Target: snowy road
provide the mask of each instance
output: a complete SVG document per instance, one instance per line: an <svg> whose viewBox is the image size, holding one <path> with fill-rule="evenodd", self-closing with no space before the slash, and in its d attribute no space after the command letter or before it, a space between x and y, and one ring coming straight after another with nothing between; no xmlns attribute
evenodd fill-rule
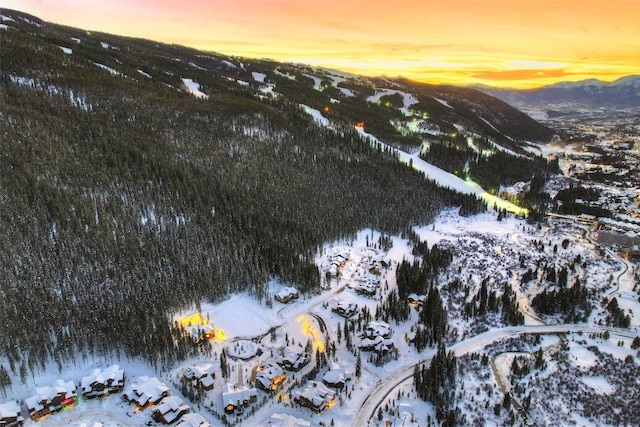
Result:
<svg viewBox="0 0 640 427"><path fill-rule="evenodd" d="M635 338L638 334L631 330L593 325L575 324L571 325L528 325L507 327L492 330L472 337L448 347L447 351L452 351L459 357L482 348L497 341L526 334L552 334L575 333L601 333L608 331L612 337L627 338ZM386 397L399 385L412 377L415 366L430 362L436 350L432 349L423 360L414 364L405 365L388 374L379 380L375 387L362 403L357 415L353 421L353 426L363 426L368 425L376 410Z"/></svg>

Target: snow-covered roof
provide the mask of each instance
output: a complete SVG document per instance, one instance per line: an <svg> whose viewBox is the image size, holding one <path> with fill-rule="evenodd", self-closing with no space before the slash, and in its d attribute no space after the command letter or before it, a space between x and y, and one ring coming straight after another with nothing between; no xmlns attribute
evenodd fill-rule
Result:
<svg viewBox="0 0 640 427"><path fill-rule="evenodd" d="M169 392L169 388L155 377L142 376L137 379L137 381L129 385L124 393L129 399L144 407L149 401L156 402L164 395Z"/></svg>
<svg viewBox="0 0 640 427"><path fill-rule="evenodd" d="M336 368L329 371L323 376L322 380L325 384L332 385L344 384L348 380L352 379L352 373L342 368Z"/></svg>
<svg viewBox="0 0 640 427"><path fill-rule="evenodd" d="M59 379L52 386L36 387L36 394L26 399L25 402L29 410L39 410L43 409L41 402L45 401L50 402L57 396L71 397L76 395L76 388L73 381L64 382L66 381Z"/></svg>
<svg viewBox="0 0 640 427"><path fill-rule="evenodd" d="M316 381L310 381L304 389L295 393L295 398L299 400L303 400L311 404L315 410L321 411L325 409L329 403L335 400L336 392L326 387L323 383Z"/></svg>
<svg viewBox="0 0 640 427"><path fill-rule="evenodd" d="M181 414L190 410L189 406L185 404L183 400L176 396L169 396L164 398L161 404L156 407L155 411L159 412L167 423L172 423L178 419Z"/></svg>
<svg viewBox="0 0 640 427"><path fill-rule="evenodd" d="M299 293L298 292L296 288L290 287L282 287L276 294L276 296L283 297L287 297L291 295L295 295Z"/></svg>
<svg viewBox="0 0 640 427"><path fill-rule="evenodd" d="M282 375L284 375L284 370L277 365L266 362L262 362L259 368L256 373L256 382L260 384L264 389L269 390L271 389L271 385L273 380Z"/></svg>
<svg viewBox="0 0 640 427"><path fill-rule="evenodd" d="M176 426L177 427L210 427L210 423L206 421L202 415L198 413L190 413L184 415Z"/></svg>
<svg viewBox="0 0 640 427"><path fill-rule="evenodd" d="M310 422L293 416L288 414L281 414L277 413L271 415L268 422L268 426L281 427L312 427Z"/></svg>
<svg viewBox="0 0 640 427"><path fill-rule="evenodd" d="M237 387L233 384L229 383L225 383L223 386L222 396L223 404L225 407L230 404L235 406L242 405L244 401L249 401L257 397L257 392L255 388L249 388L245 386L241 387Z"/></svg>
<svg viewBox="0 0 640 427"><path fill-rule="evenodd" d="M209 363L204 364L196 365L186 368L184 372L185 377L192 380L195 379L201 379L210 375L215 372L216 369L214 365Z"/></svg>
<svg viewBox="0 0 640 427"><path fill-rule="evenodd" d="M89 375L82 378L80 384L80 388L83 393L91 390L93 384L107 384L110 380L114 383L122 383L124 380L124 370L120 369L119 365L113 365L103 370L99 369L96 369Z"/></svg>
<svg viewBox="0 0 640 427"><path fill-rule="evenodd" d="M306 364L309 360L309 356L302 347L285 347L281 355L276 358L276 362L280 365L290 369L296 370L300 368Z"/></svg>
<svg viewBox="0 0 640 427"><path fill-rule="evenodd" d="M391 326L384 322L380 322L372 321L367 324L365 331L365 336L368 338L375 338L376 336L380 336L386 338L390 336L392 332Z"/></svg>
<svg viewBox="0 0 640 427"><path fill-rule="evenodd" d="M11 418L19 416L21 412L20 406L14 401L10 401L0 405L0 419Z"/></svg>

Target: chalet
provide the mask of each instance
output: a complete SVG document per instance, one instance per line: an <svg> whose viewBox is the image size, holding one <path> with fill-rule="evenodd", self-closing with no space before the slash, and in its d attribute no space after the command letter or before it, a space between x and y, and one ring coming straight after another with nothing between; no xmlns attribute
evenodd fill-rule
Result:
<svg viewBox="0 0 640 427"><path fill-rule="evenodd" d="M360 345L360 349L364 351L375 351L379 353L385 353L391 350L395 346L394 342L390 339L377 336L373 339L365 338L362 339Z"/></svg>
<svg viewBox="0 0 640 427"><path fill-rule="evenodd" d="M31 418L36 421L42 417L70 407L74 406L77 401L76 388L72 381L65 382L59 379L53 386L48 386L36 388L36 394L24 400L24 404Z"/></svg>
<svg viewBox="0 0 640 427"><path fill-rule="evenodd" d="M211 427L210 423L206 421L202 415L198 413L188 413L183 416L180 421L175 427Z"/></svg>
<svg viewBox="0 0 640 427"><path fill-rule="evenodd" d="M288 414L272 414L269 419L268 426L277 427L311 427L311 423L308 421L300 419Z"/></svg>
<svg viewBox="0 0 640 427"><path fill-rule="evenodd" d="M335 401L336 392L327 388L325 385L320 382L314 381L310 381L308 385L301 391L297 391L294 396L294 399L302 406L308 407L317 413L320 413L334 405Z"/></svg>
<svg viewBox="0 0 640 427"><path fill-rule="evenodd" d="M322 378L322 382L329 387L341 389L345 387L346 381L352 380L352 373L342 368L336 367L327 372Z"/></svg>
<svg viewBox="0 0 640 427"><path fill-rule="evenodd" d="M183 374L185 378L189 380L193 386L199 388L203 389L207 391L213 389L215 376L215 369L214 365L210 364L203 364L190 367L185 370Z"/></svg>
<svg viewBox="0 0 640 427"><path fill-rule="evenodd" d="M124 370L120 369L118 365L113 365L103 370L96 369L89 375L82 378L79 385L79 389L81 394L84 399L89 399L106 396L112 393L122 392L125 384L125 375Z"/></svg>
<svg viewBox="0 0 640 427"><path fill-rule="evenodd" d="M358 307L355 303L349 302L345 300L335 300L333 308L332 306L332 311L343 317L348 318L354 315L357 311Z"/></svg>
<svg viewBox="0 0 640 427"><path fill-rule="evenodd" d="M255 388L250 389L244 386L242 387L237 387L230 383L223 384L222 399L225 412L229 414L234 413L238 414L242 413L244 407L245 407L251 402L255 402L257 399L257 392Z"/></svg>
<svg viewBox="0 0 640 427"><path fill-rule="evenodd" d="M161 402L163 398L169 396L169 388L155 377L140 376L135 383L129 385L124 391L122 396L124 400L135 404L140 408L144 408L150 405L156 405Z"/></svg>
<svg viewBox="0 0 640 427"><path fill-rule="evenodd" d="M277 301L285 304L298 298L300 296L296 288L290 287L283 287L274 295L274 299Z"/></svg>
<svg viewBox="0 0 640 427"><path fill-rule="evenodd" d="M307 364L310 360L310 355L306 353L305 349L301 347L285 347L280 355L276 358L276 362L286 370L294 371L298 371Z"/></svg>
<svg viewBox="0 0 640 427"><path fill-rule="evenodd" d="M0 427L15 427L23 425L24 418L21 414L21 410L20 406L17 402L13 401L9 401L0 405Z"/></svg>
<svg viewBox="0 0 640 427"><path fill-rule="evenodd" d="M422 307L424 304L426 300L426 296L424 295L418 295L414 293L410 293L407 298L407 302L416 308Z"/></svg>
<svg viewBox="0 0 640 427"><path fill-rule="evenodd" d="M286 374L282 368L276 364L272 364L265 361L260 364L256 369L255 380L255 384L260 388L266 391L273 391L277 390L279 386L286 378Z"/></svg>
<svg viewBox="0 0 640 427"><path fill-rule="evenodd" d="M171 424L179 420L183 415L187 414L190 410L189 406L184 403L178 396L169 396L164 398L160 404L154 409L152 416L155 421L165 424Z"/></svg>
<svg viewBox="0 0 640 427"><path fill-rule="evenodd" d="M371 282L363 281L352 283L348 286L355 290L358 294L368 296L374 296L376 293L377 286Z"/></svg>
<svg viewBox="0 0 640 427"><path fill-rule="evenodd" d="M373 339L379 336L383 338L390 338L392 334L391 326L384 322L380 322L371 321L367 325L364 331L364 335L366 338Z"/></svg>

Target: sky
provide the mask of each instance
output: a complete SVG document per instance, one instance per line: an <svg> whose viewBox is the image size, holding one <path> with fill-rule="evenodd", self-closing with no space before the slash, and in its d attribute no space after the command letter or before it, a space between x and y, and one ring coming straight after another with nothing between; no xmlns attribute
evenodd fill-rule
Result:
<svg viewBox="0 0 640 427"><path fill-rule="evenodd" d="M460 85L483 84L499 87L529 88L564 81L575 81L592 78L608 81L630 74L640 74L640 0L255 0L0 0L0 6L30 13L44 20L86 29L173 43L234 56L264 58L329 67L370 76L402 76L419 81Z"/></svg>

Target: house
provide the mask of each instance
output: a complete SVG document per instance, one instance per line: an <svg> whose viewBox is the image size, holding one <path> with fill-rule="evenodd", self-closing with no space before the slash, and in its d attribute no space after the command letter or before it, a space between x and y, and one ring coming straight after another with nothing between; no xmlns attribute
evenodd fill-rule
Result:
<svg viewBox="0 0 640 427"><path fill-rule="evenodd" d="M368 296L374 296L376 293L377 286L370 282L362 281L360 282L352 283L348 286L355 290L358 294Z"/></svg>
<svg viewBox="0 0 640 427"><path fill-rule="evenodd" d="M280 355L276 358L276 362L286 370L294 371L298 371L307 364L310 360L310 355L306 353L305 349L301 347L285 347Z"/></svg>
<svg viewBox="0 0 640 427"><path fill-rule="evenodd" d="M272 414L269 419L268 426L279 427L311 427L311 423L308 421L300 419L288 414Z"/></svg>
<svg viewBox="0 0 640 427"><path fill-rule="evenodd" d="M214 365L210 364L205 364L201 365L196 365L188 368L183 372L184 377L188 379L194 387L201 388L207 391L213 389L215 377L215 369Z"/></svg>
<svg viewBox="0 0 640 427"><path fill-rule="evenodd" d="M361 350L366 351L376 351L379 353L385 353L389 351L396 346L391 339L385 338L381 336L377 336L373 339L365 338L362 339L360 345Z"/></svg>
<svg viewBox="0 0 640 427"><path fill-rule="evenodd" d="M279 386L286 378L286 374L282 368L276 364L272 364L265 361L260 364L256 369L255 378L255 384L260 388L266 391L273 391L277 390Z"/></svg>
<svg viewBox="0 0 640 427"><path fill-rule="evenodd" d="M97 368L89 375L82 378L79 385L80 393L84 399L89 399L106 396L112 393L120 392L124 388L125 382L125 375L124 370L120 369L118 365L113 365L103 370Z"/></svg>
<svg viewBox="0 0 640 427"><path fill-rule="evenodd" d="M225 412L229 414L236 412L238 414L242 412L243 408L251 402L255 402L257 399L257 392L255 388L250 389L244 386L242 387L237 387L229 382L223 385L222 399Z"/></svg>
<svg viewBox="0 0 640 427"><path fill-rule="evenodd" d="M357 304L343 300L335 300L334 305L332 308L332 311L343 317L348 318L352 316L356 313L358 308Z"/></svg>
<svg viewBox="0 0 640 427"><path fill-rule="evenodd" d="M341 389L345 387L346 381L352 380L352 372L338 367L333 368L324 375L322 379L322 382L329 387Z"/></svg>
<svg viewBox="0 0 640 427"><path fill-rule="evenodd" d="M14 427L23 425L24 418L21 414L21 410L20 406L17 402L13 401L9 401L0 405L0 427Z"/></svg>
<svg viewBox="0 0 640 427"><path fill-rule="evenodd" d="M123 393L123 399L131 403L135 403L140 408L144 408L150 405L157 405L164 397L169 396L169 388L155 377L142 376L137 379L136 382L128 386Z"/></svg>
<svg viewBox="0 0 640 427"><path fill-rule="evenodd" d="M152 416L155 421L165 424L171 424L179 420L183 415L187 414L190 410L189 406L184 403L178 396L169 396L164 398L160 404L154 409Z"/></svg>
<svg viewBox="0 0 640 427"><path fill-rule="evenodd" d="M211 427L210 423L206 421L202 415L198 413L188 413L183 416L180 421L175 427Z"/></svg>
<svg viewBox="0 0 640 427"><path fill-rule="evenodd" d="M366 338L373 339L379 336L383 338L388 338L392 335L392 331L390 325L384 322L371 321L367 325L364 331L364 335Z"/></svg>
<svg viewBox="0 0 640 427"><path fill-rule="evenodd" d="M320 413L334 405L335 401L336 392L327 388L325 385L320 382L314 381L310 381L303 391L297 391L294 396L294 399L302 406L308 407L318 413Z"/></svg>
<svg viewBox="0 0 640 427"><path fill-rule="evenodd" d="M274 296L275 300L285 304L289 302L298 298L300 296L296 288L290 287L282 287Z"/></svg>
<svg viewBox="0 0 640 427"><path fill-rule="evenodd" d="M72 381L66 382L60 379L52 386L48 386L36 388L36 394L24 400L23 402L31 418L36 421L42 417L73 406L77 401L76 387Z"/></svg>
<svg viewBox="0 0 640 427"><path fill-rule="evenodd" d="M426 300L426 296L424 295L418 295L414 293L410 293L407 298L407 302L412 305L416 308L422 307L424 304Z"/></svg>

